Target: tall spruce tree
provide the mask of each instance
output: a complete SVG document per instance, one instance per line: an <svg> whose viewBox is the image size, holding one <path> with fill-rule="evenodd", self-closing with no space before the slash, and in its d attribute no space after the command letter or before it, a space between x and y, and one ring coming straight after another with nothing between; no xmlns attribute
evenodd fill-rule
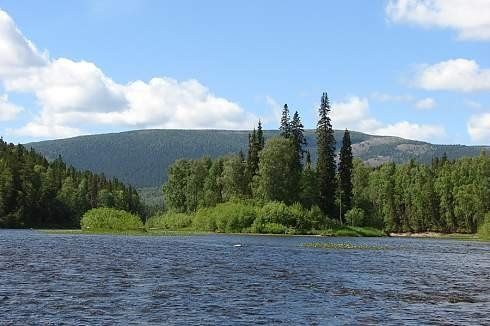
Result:
<svg viewBox="0 0 490 326"><path fill-rule="evenodd" d="M289 105L285 104L284 105L282 113L280 126L279 131L280 129L280 135L285 138L290 138L291 134L291 130L289 112L288 106Z"/></svg>
<svg viewBox="0 0 490 326"><path fill-rule="evenodd" d="M300 159L300 165L301 163L302 158L303 159L305 151L303 147L307 145L305 136L304 135L304 127L299 116L299 114L296 110L290 123L290 129L291 135L293 142L298 154L298 158Z"/></svg>
<svg viewBox="0 0 490 326"><path fill-rule="evenodd" d="M318 205L325 214L331 217L335 215L335 193L336 185L335 174L336 170L335 153L335 142L334 133L329 115L331 109L327 93L324 92L321 98L321 104L319 110L319 120L317 124L316 134L317 140L317 149L318 153L317 158L317 173L319 194Z"/></svg>
<svg viewBox="0 0 490 326"><path fill-rule="evenodd" d="M353 188L352 180L353 160L352 149L350 135L349 131L346 129L343 136L342 145L340 152L338 172L339 174L339 189L341 210L344 214L348 210L352 208ZM342 219L342 216L339 217Z"/></svg>
<svg viewBox="0 0 490 326"><path fill-rule="evenodd" d="M247 172L249 179L253 178L253 176L257 174L259 159L259 153L261 149L260 146L260 142L258 132L257 132L254 127L252 134L249 134L248 154L247 159Z"/></svg>
<svg viewBox="0 0 490 326"><path fill-rule="evenodd" d="M317 204L318 198L317 178L315 169L312 165L310 153L308 150L306 154L305 166L302 172L300 186L300 201L303 206L309 209L313 206Z"/></svg>
<svg viewBox="0 0 490 326"><path fill-rule="evenodd" d="M301 183L301 179L303 168L303 163L302 165L303 157L305 152L304 147L306 144L306 140L304 136L304 128L298 113L297 111L293 114L293 118L290 123L291 140L292 140L294 151L294 161L293 163L294 171L293 175L290 176L292 180L292 184L294 188L294 194L300 194ZM295 199L300 200L299 196L296 196Z"/></svg>
<svg viewBox="0 0 490 326"><path fill-rule="evenodd" d="M257 130L257 135L258 147L259 151L263 149L265 144L265 142L262 125L261 121L259 119Z"/></svg>

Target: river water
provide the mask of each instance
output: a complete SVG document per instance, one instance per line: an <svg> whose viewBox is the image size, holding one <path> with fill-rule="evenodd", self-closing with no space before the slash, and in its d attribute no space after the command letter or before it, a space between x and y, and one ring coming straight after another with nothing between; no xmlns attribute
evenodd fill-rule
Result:
<svg viewBox="0 0 490 326"><path fill-rule="evenodd" d="M385 238L338 238L216 235L204 236L160 237L93 235L51 235L33 231L0 230L0 324L30 325L45 324L108 324L220 324L356 324L490 324L490 243L444 240ZM334 242L383 247L383 250L323 249L302 247L306 242Z"/></svg>

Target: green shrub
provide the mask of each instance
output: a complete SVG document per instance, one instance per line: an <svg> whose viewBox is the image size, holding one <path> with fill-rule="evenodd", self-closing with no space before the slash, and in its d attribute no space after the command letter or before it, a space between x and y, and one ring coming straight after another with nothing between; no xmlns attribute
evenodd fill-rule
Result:
<svg viewBox="0 0 490 326"><path fill-rule="evenodd" d="M272 222L268 222L262 217L257 217L251 227L251 232L254 233L275 234L283 234L287 233L288 228L281 224Z"/></svg>
<svg viewBox="0 0 490 326"><path fill-rule="evenodd" d="M143 228L143 224L139 217L128 212L111 208L102 207L89 210L83 216L80 223L82 230L92 231L103 230L125 231L128 230L138 230Z"/></svg>
<svg viewBox="0 0 490 326"><path fill-rule="evenodd" d="M300 203L295 203L288 207L289 214L288 215L289 218L288 225L293 226L297 229L302 230L307 230L311 229L312 226L308 210L304 209Z"/></svg>
<svg viewBox="0 0 490 326"><path fill-rule="evenodd" d="M345 215L346 223L352 226L360 226L364 225L365 215L364 211L360 208L351 208Z"/></svg>
<svg viewBox="0 0 490 326"><path fill-rule="evenodd" d="M259 210L258 214L265 222L278 223L276 224L289 225L293 221L293 217L290 214L290 210L288 206L282 202L272 201L264 204L262 208Z"/></svg>
<svg viewBox="0 0 490 326"><path fill-rule="evenodd" d="M490 240L490 212L487 212L485 216L485 219L483 223L479 226L478 231L478 237L481 239L486 240Z"/></svg>
<svg viewBox="0 0 490 326"><path fill-rule="evenodd" d="M154 216L149 219L146 224L147 229L148 228L162 229L169 230L178 230L183 229L189 227L192 223L192 216L183 213L169 212L166 213L161 215Z"/></svg>
<svg viewBox="0 0 490 326"><path fill-rule="evenodd" d="M214 232L216 229L216 222L215 217L213 213L213 208L200 208L194 215L192 222L194 229L201 231L207 231Z"/></svg>
<svg viewBox="0 0 490 326"><path fill-rule="evenodd" d="M195 215L193 223L196 229L206 231L229 232L239 232L251 226L257 215L255 206L251 202L240 200L235 200L219 204L212 208L206 208L198 210Z"/></svg>
<svg viewBox="0 0 490 326"><path fill-rule="evenodd" d="M320 208L316 205L313 205L308 212L308 216L310 221L311 227L311 228L315 229L319 229L321 226L325 221L325 217L322 212Z"/></svg>

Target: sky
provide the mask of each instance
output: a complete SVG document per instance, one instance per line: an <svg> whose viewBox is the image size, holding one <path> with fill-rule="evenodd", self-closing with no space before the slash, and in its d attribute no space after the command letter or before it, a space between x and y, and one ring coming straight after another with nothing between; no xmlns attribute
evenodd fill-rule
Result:
<svg viewBox="0 0 490 326"><path fill-rule="evenodd" d="M379 135L389 135L438 143L490 145L490 0L346 0L342 1L242 0L174 1L142 0L28 1L0 0L0 134L6 141L18 143L91 134L155 128L216 129L251 129L260 118L267 129L277 129L282 107L286 102L292 112L298 110L306 128L315 128L321 93L327 91L332 105L331 119L334 129L347 129Z"/></svg>

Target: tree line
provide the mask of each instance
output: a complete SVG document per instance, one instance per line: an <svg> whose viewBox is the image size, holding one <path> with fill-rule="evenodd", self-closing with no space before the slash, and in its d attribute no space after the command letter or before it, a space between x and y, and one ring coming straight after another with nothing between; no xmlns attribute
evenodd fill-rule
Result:
<svg viewBox="0 0 490 326"><path fill-rule="evenodd" d="M242 152L212 160L207 157L194 160L178 160L168 168L168 182L163 187L165 207L172 212L193 214L199 210L238 199L261 205L277 201L286 205L299 205L301 209L321 212L320 227L334 223L381 228L389 232L411 232L430 231L453 232L474 232L490 211L490 158L484 153L478 157L449 160L445 157L434 158L431 165L412 162L404 164L387 163L375 168L364 165L361 160L354 160L349 131L345 130L340 151L336 153L336 145L330 116L331 107L327 92L323 93L318 111L318 120L315 133L317 144L316 162L311 162L311 154L307 150L303 124L297 111L291 116L288 105L284 105L279 129L281 135L265 141L261 121L249 135L247 156Z"/></svg>
<svg viewBox="0 0 490 326"><path fill-rule="evenodd" d="M72 167L66 165L60 157L50 162L33 150L20 145L9 144L0 138L0 227L16 228L21 227L80 227L80 218L86 211L96 207L112 207L133 212L139 212L143 209L136 190L130 186L126 186L116 179L112 180L88 171L79 171Z"/></svg>

